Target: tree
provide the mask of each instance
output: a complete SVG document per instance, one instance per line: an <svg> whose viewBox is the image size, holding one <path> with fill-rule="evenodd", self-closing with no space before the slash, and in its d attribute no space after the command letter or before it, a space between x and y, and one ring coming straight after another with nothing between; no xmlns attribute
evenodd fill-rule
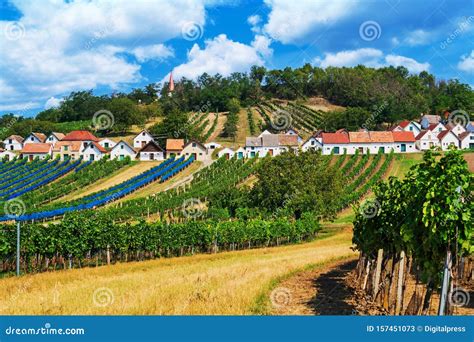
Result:
<svg viewBox="0 0 474 342"><path fill-rule="evenodd" d="M224 126L224 135L228 137L235 138L237 132L238 114L240 110L240 104L238 100L234 98L233 98L227 103L227 107L229 110L229 112L227 116L227 120Z"/></svg>
<svg viewBox="0 0 474 342"><path fill-rule="evenodd" d="M117 132L124 132L131 125L140 124L144 124L145 118L143 114L139 111L137 107L133 102L133 101L127 98L113 98L110 102L106 108L112 113L114 120L114 125L110 128Z"/></svg>

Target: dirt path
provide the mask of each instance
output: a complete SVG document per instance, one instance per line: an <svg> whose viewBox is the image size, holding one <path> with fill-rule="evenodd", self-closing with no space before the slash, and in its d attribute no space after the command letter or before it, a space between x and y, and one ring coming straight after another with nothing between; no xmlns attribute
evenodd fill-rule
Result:
<svg viewBox="0 0 474 342"><path fill-rule="evenodd" d="M208 140L210 142L214 141L219 137L223 130L225 122L227 121L227 113L219 113L219 116L217 125L214 131Z"/></svg>

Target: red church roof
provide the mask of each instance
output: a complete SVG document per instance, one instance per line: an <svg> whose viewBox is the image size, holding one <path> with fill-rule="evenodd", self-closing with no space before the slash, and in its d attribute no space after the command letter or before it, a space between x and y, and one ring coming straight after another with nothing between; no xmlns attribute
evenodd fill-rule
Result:
<svg viewBox="0 0 474 342"><path fill-rule="evenodd" d="M88 131L83 130L79 130L77 131L73 131L66 135L62 140L63 141L93 141L97 142L100 140Z"/></svg>

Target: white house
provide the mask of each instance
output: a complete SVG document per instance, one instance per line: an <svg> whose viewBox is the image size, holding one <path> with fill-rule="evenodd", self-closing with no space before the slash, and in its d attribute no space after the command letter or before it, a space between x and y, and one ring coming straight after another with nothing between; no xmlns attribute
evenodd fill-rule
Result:
<svg viewBox="0 0 474 342"><path fill-rule="evenodd" d="M429 130L425 130L419 133L416 137L415 137L417 149L422 151L427 150L433 147L441 145L440 144L436 134L433 132Z"/></svg>
<svg viewBox="0 0 474 342"><path fill-rule="evenodd" d="M21 149L21 154L22 158L27 158L29 162L30 161L33 161L35 158L44 159L52 156L52 146L51 144L43 143L28 143L30 144L25 144L22 150Z"/></svg>
<svg viewBox="0 0 474 342"><path fill-rule="evenodd" d="M322 154L325 155L329 155L332 153L336 155L343 154L344 150L348 149L350 145L349 134L346 132L337 132L335 133L321 133L321 140L323 145ZM355 146L351 146L351 150L355 150Z"/></svg>
<svg viewBox="0 0 474 342"><path fill-rule="evenodd" d="M96 161L100 160L107 154L107 150L98 143L96 142L91 142L90 144L85 147L81 154L83 156L83 160L88 161Z"/></svg>
<svg viewBox="0 0 474 342"><path fill-rule="evenodd" d="M133 147L136 149L140 149L142 148L151 141L154 141L154 139L152 135L146 130L142 130L133 140Z"/></svg>
<svg viewBox="0 0 474 342"><path fill-rule="evenodd" d="M227 147L217 153L219 159L220 158L224 156L225 156L225 159L230 159L234 157L235 153L231 148L227 148Z"/></svg>
<svg viewBox="0 0 474 342"><path fill-rule="evenodd" d="M184 146L182 151L181 154L182 155L187 157L194 156L194 160L198 161L209 160L211 157L211 153L209 153L209 151L204 145L199 142L195 140L189 140Z"/></svg>
<svg viewBox="0 0 474 342"><path fill-rule="evenodd" d="M257 137L246 137L245 153L248 158L252 158L257 156L261 157L265 157L266 155L275 156L280 154L285 151L291 150L296 151L298 148L298 140L296 135L276 134L272 134L266 131Z"/></svg>
<svg viewBox="0 0 474 342"><path fill-rule="evenodd" d="M23 148L23 144L24 140L21 136L17 135L12 135L3 140L4 147L6 150L13 151L19 151Z"/></svg>
<svg viewBox="0 0 474 342"><path fill-rule="evenodd" d="M136 155L136 151L128 144L124 141L122 140L116 144L111 150L110 153L111 159L114 159L123 160L127 157L129 157L133 160L135 159Z"/></svg>
<svg viewBox="0 0 474 342"><path fill-rule="evenodd" d="M46 139L46 143L49 143L53 145L57 142L61 140L65 137L65 134L57 132L52 132Z"/></svg>
<svg viewBox="0 0 474 342"><path fill-rule="evenodd" d="M462 134L466 132L467 131L465 127L459 123L455 125L453 124L449 124L445 126L451 131L458 137Z"/></svg>
<svg viewBox="0 0 474 342"><path fill-rule="evenodd" d="M393 128L392 127L392 131L406 131L413 132L413 133L415 136L421 132L421 126L419 123L412 121L405 120L401 122Z"/></svg>
<svg viewBox="0 0 474 342"><path fill-rule="evenodd" d="M140 149L138 153L138 157L140 161L149 161L164 160L165 156L165 151L154 141L150 141L150 142L146 144L143 148Z"/></svg>
<svg viewBox="0 0 474 342"><path fill-rule="evenodd" d="M243 147L239 147L235 152L235 154L237 158L238 159L242 159L246 157L246 153L244 148Z"/></svg>
<svg viewBox="0 0 474 342"><path fill-rule="evenodd" d="M428 129L428 127L432 124L436 124L440 122L441 122L441 116L437 115L430 115L426 114L421 117L420 124L422 129Z"/></svg>
<svg viewBox="0 0 474 342"><path fill-rule="evenodd" d="M460 144L458 138L452 131L446 130L438 134L438 137L442 150L448 150L449 146L454 146L458 149Z"/></svg>
<svg viewBox="0 0 474 342"><path fill-rule="evenodd" d="M204 145L207 149L211 150L215 150L215 149L223 147L222 146L222 145L216 142L208 142L210 143L205 143Z"/></svg>
<svg viewBox="0 0 474 342"><path fill-rule="evenodd" d="M15 158L16 154L8 150L3 150L5 149L0 148L0 161L4 160L9 161Z"/></svg>
<svg viewBox="0 0 474 342"><path fill-rule="evenodd" d="M36 133L32 132L25 138L23 144L38 143L45 143L47 136L41 133Z"/></svg>
<svg viewBox="0 0 474 342"><path fill-rule="evenodd" d="M302 149L303 151L307 151L311 149L315 150L318 149L322 149L323 145L322 144L322 131L317 131L319 132L316 132L304 142L302 144Z"/></svg>
<svg viewBox="0 0 474 342"><path fill-rule="evenodd" d="M465 132L459 136L460 146L461 149L474 149L474 132Z"/></svg>
<svg viewBox="0 0 474 342"><path fill-rule="evenodd" d="M441 123L436 123L438 124L433 124L429 125L428 130L436 134L436 136L443 131L447 130L448 128Z"/></svg>
<svg viewBox="0 0 474 342"><path fill-rule="evenodd" d="M394 144L393 148L395 153L410 153L417 152L416 145L416 141L413 132L409 131L400 131L402 132L393 131L392 133Z"/></svg>
<svg viewBox="0 0 474 342"><path fill-rule="evenodd" d="M113 140L109 138L104 138L99 141L99 145L108 150L112 149L117 143Z"/></svg>

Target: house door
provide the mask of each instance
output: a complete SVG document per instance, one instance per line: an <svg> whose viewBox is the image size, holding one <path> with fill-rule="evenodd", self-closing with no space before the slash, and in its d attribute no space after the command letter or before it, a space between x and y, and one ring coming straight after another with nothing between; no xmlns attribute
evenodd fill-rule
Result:
<svg viewBox="0 0 474 342"><path fill-rule="evenodd" d="M151 160L155 160L155 156L154 153L150 153L149 155L149 159Z"/></svg>
<svg viewBox="0 0 474 342"><path fill-rule="evenodd" d="M226 160L229 160L230 159L230 155L231 154L227 153L225 155Z"/></svg>
<svg viewBox="0 0 474 342"><path fill-rule="evenodd" d="M239 152L238 154L238 158L241 159L243 158L243 152Z"/></svg>
<svg viewBox="0 0 474 342"><path fill-rule="evenodd" d="M401 144L401 152L406 152L406 144Z"/></svg>
<svg viewBox="0 0 474 342"><path fill-rule="evenodd" d="M142 148L143 147L146 145L146 141L142 141L141 144Z"/></svg>
<svg viewBox="0 0 474 342"><path fill-rule="evenodd" d="M363 154L364 152L364 151L363 147L359 147L359 149L358 147L359 153Z"/></svg>
<svg viewBox="0 0 474 342"><path fill-rule="evenodd" d="M379 147L379 152L384 153L385 153L385 147Z"/></svg>
<svg viewBox="0 0 474 342"><path fill-rule="evenodd" d="M12 145L10 145L10 150L14 150L14 146Z"/></svg>
<svg viewBox="0 0 474 342"><path fill-rule="evenodd" d="M29 155L28 159L30 162L33 161L34 158L33 155Z"/></svg>
<svg viewBox="0 0 474 342"><path fill-rule="evenodd" d="M469 145L469 149L474 149L474 143L470 143Z"/></svg>
<svg viewBox="0 0 474 342"><path fill-rule="evenodd" d="M270 149L268 152L269 155L272 156L273 156L273 149Z"/></svg>
<svg viewBox="0 0 474 342"><path fill-rule="evenodd" d="M120 155L119 158L120 162L121 161L125 159L125 156L124 155Z"/></svg>
<svg viewBox="0 0 474 342"><path fill-rule="evenodd" d="M95 157L92 153L89 157L90 162L91 161L94 161L94 157Z"/></svg>
<svg viewBox="0 0 474 342"><path fill-rule="evenodd" d="M251 152L250 155L250 157L253 157L251 158L255 157L255 152Z"/></svg>
<svg viewBox="0 0 474 342"><path fill-rule="evenodd" d="M339 147L334 147L333 150L334 154L339 154L340 152L340 151Z"/></svg>
<svg viewBox="0 0 474 342"><path fill-rule="evenodd" d="M191 154L194 160L197 160L197 153L193 153Z"/></svg>

